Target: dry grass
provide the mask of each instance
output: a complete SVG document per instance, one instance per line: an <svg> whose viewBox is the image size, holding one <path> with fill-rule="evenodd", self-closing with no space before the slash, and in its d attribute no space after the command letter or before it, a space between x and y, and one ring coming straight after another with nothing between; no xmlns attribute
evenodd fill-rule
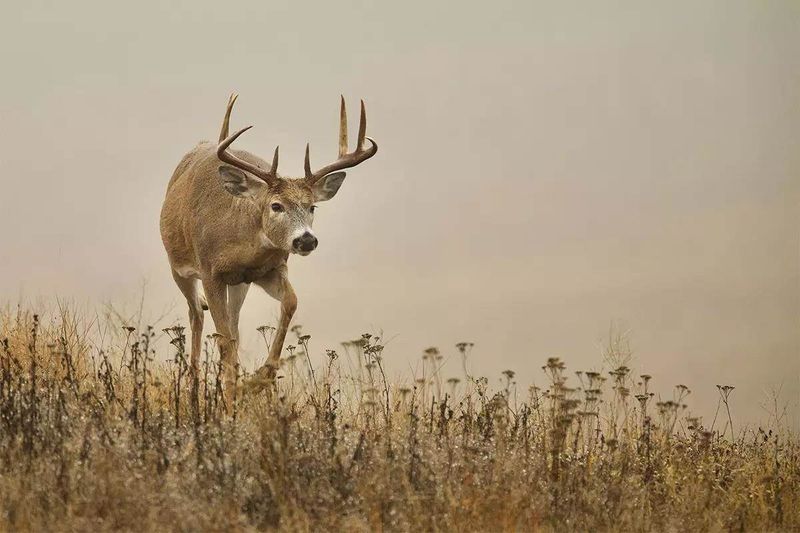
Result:
<svg viewBox="0 0 800 533"><path fill-rule="evenodd" d="M367 336L344 345L340 354L329 350L325 368L309 369L308 338L298 334L298 347L289 351L277 391L239 395L233 417L224 416L212 338L200 380L194 384L187 371L184 333L179 327L161 332L100 328L106 335L89 334L87 322L65 312L43 326L33 314L19 311L0 316L0 527L4 530L401 530L499 531L504 530L634 530L638 531L793 530L800 528L800 465L798 439L780 427L735 433L723 402L716 430L684 415L685 388L678 386L674 399L657 403L649 391L650 376L634 376L624 364L624 346L618 338L609 343L608 359L620 364L610 373L583 372L568 380L563 362L551 358L543 368L550 381L548 389L517 393L512 371L505 371L506 388L489 392L486 378L446 379L440 374L438 350L426 350L423 373L411 388L387 382L382 364L380 339ZM157 357L151 343L155 335L170 335L173 350ZM457 347L466 360L471 346L461 342ZM725 401L732 390L720 388ZM268 342L270 329L261 329Z"/></svg>

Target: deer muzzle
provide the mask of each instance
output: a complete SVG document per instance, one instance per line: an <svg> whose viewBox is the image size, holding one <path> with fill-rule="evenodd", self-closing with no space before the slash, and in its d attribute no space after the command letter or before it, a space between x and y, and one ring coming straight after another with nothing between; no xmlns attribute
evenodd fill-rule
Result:
<svg viewBox="0 0 800 533"><path fill-rule="evenodd" d="M294 251L302 255L306 255L313 251L318 246L318 239L310 232L306 231L301 236L294 239L292 243Z"/></svg>

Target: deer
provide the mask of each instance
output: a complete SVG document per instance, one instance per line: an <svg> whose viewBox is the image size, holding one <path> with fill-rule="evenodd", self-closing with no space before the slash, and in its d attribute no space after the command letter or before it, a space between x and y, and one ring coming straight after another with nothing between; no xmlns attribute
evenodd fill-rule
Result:
<svg viewBox="0 0 800 533"><path fill-rule="evenodd" d="M343 95L340 103L338 159L314 171L310 162L310 144L306 144L303 177L285 177L278 173L279 147L275 148L271 163L249 152L229 148L251 125L229 135L229 122L238 94L232 94L229 98L217 144L205 141L198 144L182 158L169 181L160 216L160 231L174 281L187 301L191 335L190 374L198 376L205 310L209 310L214 324L223 377L223 390L233 391L238 375L239 315L250 286L255 284L280 303L280 314L265 364L256 371L274 383L288 328L296 310L298 299L288 278L288 260L290 255L307 256L317 248L318 240L312 229L316 204L334 198L345 178L344 170L356 166L377 154L378 144L366 134L366 110L362 99L357 141L354 151L348 152L347 112Z"/></svg>

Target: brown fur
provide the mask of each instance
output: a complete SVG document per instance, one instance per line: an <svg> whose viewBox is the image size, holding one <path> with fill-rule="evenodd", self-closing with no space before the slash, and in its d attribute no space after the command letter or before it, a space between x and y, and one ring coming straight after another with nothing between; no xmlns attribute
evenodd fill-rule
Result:
<svg viewBox="0 0 800 533"><path fill-rule="evenodd" d="M288 179L275 175L267 180L252 173L271 170L271 165L261 158L243 150L228 150L241 161L238 169L224 164L218 156L218 148L227 137L230 114L236 98L231 96L220 134L220 145L202 141L181 159L168 185L160 220L161 234L175 281L187 300L192 333L191 360L193 372L197 372L202 339L204 301L196 282L200 280L217 331L220 354L225 372L226 389L230 391L236 377L239 312L250 283L255 283L281 302L281 314L265 367L268 376L274 376L289 324L297 306L297 299L288 278L287 260L297 228L310 229L313 218L311 206L314 201L327 200L335 194L344 176L342 172L314 178ZM366 158L360 148L352 154L340 154L339 169L356 164ZM362 123L358 146L363 145L365 118L362 102ZM258 166L247 173L240 168L247 164ZM284 208L277 213L270 207L277 202ZM370 157L378 147L374 145Z"/></svg>

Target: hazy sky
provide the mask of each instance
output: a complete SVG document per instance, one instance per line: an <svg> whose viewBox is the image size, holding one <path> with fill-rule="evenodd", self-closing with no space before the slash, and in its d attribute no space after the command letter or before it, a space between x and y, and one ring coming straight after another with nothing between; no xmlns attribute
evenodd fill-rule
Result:
<svg viewBox="0 0 800 533"><path fill-rule="evenodd" d="M300 175L306 140L318 165L335 156L338 96L343 92L355 112L358 97L368 101L369 133L380 143L379 155L351 172L336 199L319 207L315 227L321 246L308 258L291 258L290 271L300 302L295 322L303 325L318 353L342 340L382 329L391 338L386 355L393 372L409 375L423 349L435 344L452 357L456 341L474 341L472 371L497 379L504 368L516 369L521 384L545 382L540 367L551 354L564 357L571 370L601 368L599 344L614 319L630 328L636 370L653 374L656 391L668 395L677 382L694 390L691 400L708 422L716 402L716 383L733 384L733 411L740 421L758 421L764 389L782 385L797 426L800 372L800 4L792 1L588 2L196 2L19 2L3 5L0 29L3 81L0 85L0 160L3 170L0 216L0 295L6 303L56 294L86 304L135 302L146 280L147 314L154 317L171 308L162 324L185 319L185 303L173 283L158 232L158 215L168 179L181 156L199 140L216 138L229 92L240 92L232 126L257 125L238 145L264 156L280 143L283 172ZM245 362L262 356L253 329L276 316L277 304L254 288L244 308ZM445 373L459 374L455 356Z"/></svg>

